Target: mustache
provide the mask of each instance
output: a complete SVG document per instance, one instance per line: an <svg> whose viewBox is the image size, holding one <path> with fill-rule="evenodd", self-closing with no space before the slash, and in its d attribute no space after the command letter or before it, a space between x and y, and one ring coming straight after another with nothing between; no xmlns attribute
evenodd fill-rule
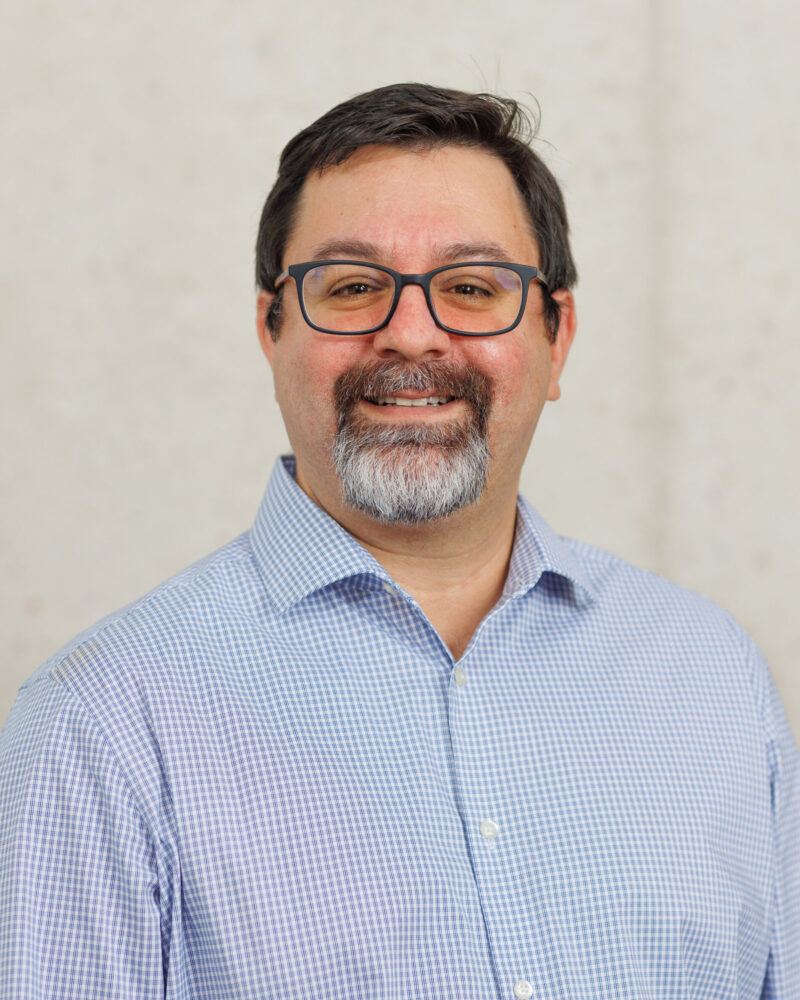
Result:
<svg viewBox="0 0 800 1000"><path fill-rule="evenodd" d="M472 407L475 417L480 424L484 424L492 402L493 390L491 379L473 365L456 363L446 360L429 360L409 364L396 361L382 361L353 366L338 377L334 384L334 401L340 417L345 418L360 399L393 396L405 391L462 398Z"/></svg>

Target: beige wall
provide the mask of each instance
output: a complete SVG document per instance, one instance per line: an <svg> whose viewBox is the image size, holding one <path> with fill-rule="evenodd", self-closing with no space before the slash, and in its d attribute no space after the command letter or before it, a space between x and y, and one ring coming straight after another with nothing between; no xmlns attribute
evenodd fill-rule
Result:
<svg viewBox="0 0 800 1000"><path fill-rule="evenodd" d="M284 437L253 327L252 249L258 214L284 141L335 101L377 85L409 78L540 99L544 151L568 195L579 267L579 335L565 380L563 400L546 411L525 474L524 489L558 530L587 539L707 594L733 612L757 638L770 660L796 732L800 734L800 618L793 607L800 542L798 503L800 196L799 12L791 0L753 5L704 0L563 0L559 3L442 1L370 6L348 0L294 4L188 0L95 3L9 0L0 45L0 269L2 480L0 719L5 718L19 682L72 634L247 527Z"/></svg>

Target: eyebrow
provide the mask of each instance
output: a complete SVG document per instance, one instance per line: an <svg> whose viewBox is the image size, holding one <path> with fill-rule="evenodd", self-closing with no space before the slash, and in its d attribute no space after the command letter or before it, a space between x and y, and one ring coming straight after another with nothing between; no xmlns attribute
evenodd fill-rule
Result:
<svg viewBox="0 0 800 1000"><path fill-rule="evenodd" d="M478 259L509 263L513 262L510 256L499 244L491 242L462 242L435 248L435 257L446 263L456 262L461 260Z"/></svg>
<svg viewBox="0 0 800 1000"><path fill-rule="evenodd" d="M443 264L455 263L464 260L484 260L511 263L513 258L497 243L479 241L481 242L460 242L444 245L434 245L432 252L433 258ZM386 260L386 256L375 243L352 239L331 239L319 244L312 249L312 259L319 260L342 258L376 262L381 263Z"/></svg>
<svg viewBox="0 0 800 1000"><path fill-rule="evenodd" d="M359 240L344 240L332 239L319 244L312 249L312 259L316 260L342 258L369 260L379 260L382 255L375 244Z"/></svg>

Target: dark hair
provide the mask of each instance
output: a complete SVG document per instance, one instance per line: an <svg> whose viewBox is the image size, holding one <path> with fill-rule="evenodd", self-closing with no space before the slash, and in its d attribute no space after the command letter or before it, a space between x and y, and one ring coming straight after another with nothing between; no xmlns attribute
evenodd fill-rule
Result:
<svg viewBox="0 0 800 1000"><path fill-rule="evenodd" d="M522 196L540 252L540 266L547 277L550 291L573 286L577 276L569 245L567 216L563 196L553 174L530 146L539 123L515 100L484 93L474 94L415 83L406 83L379 88L352 98L333 108L289 141L280 158L278 178L268 196L261 215L256 247L256 281L259 288L272 291L282 268L283 253L293 225L302 188L309 173L342 163L361 147L376 144L425 149L453 145L481 148L498 156L508 167ZM551 338L555 339L560 313L558 303L544 287L545 317ZM277 336L281 306L280 288L266 319L273 337Z"/></svg>

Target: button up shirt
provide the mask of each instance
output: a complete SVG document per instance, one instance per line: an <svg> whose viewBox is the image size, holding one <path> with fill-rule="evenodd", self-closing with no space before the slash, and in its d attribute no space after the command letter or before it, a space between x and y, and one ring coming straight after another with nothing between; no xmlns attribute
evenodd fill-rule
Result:
<svg viewBox="0 0 800 1000"><path fill-rule="evenodd" d="M800 998L800 770L795 747L764 661L742 629L710 602L586 545L560 539L520 500L512 558L502 597L480 625L458 664L418 605L361 546L296 487L291 459L278 462L254 527L232 543L79 637L23 685L0 743L0 996L5 1000L347 998L570 998L781 998Z"/></svg>

